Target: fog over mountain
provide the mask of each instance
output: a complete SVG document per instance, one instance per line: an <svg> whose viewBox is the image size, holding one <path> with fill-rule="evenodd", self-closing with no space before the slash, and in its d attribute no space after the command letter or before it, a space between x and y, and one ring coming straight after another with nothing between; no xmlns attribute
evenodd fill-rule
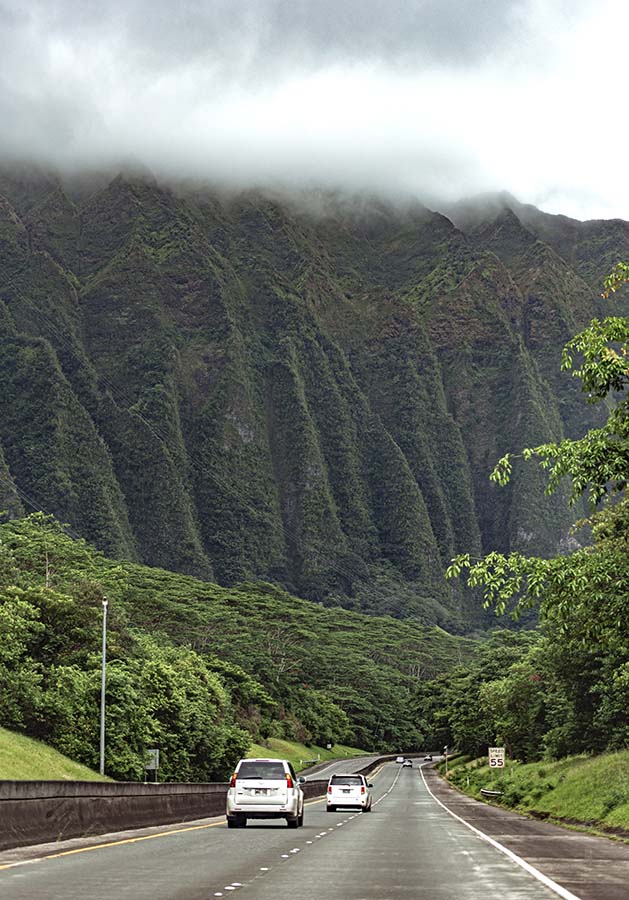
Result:
<svg viewBox="0 0 629 900"><path fill-rule="evenodd" d="M481 191L506 190L547 210L580 217L629 217L629 190L624 175L622 124L615 123L624 102L624 36L629 15L623 0L484 0L419 0L316 2L277 0L220 0L179 3L111 0L105 5L75 0L35 1L0 0L0 116L3 124L2 155L72 169L139 161L161 175L190 175L232 185L342 186L354 190L414 193L429 201L449 200Z"/></svg>

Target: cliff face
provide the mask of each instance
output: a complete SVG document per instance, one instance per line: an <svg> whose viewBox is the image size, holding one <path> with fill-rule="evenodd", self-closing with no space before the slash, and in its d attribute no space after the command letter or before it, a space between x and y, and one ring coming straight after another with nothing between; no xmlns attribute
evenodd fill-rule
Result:
<svg viewBox="0 0 629 900"><path fill-rule="evenodd" d="M553 554L569 532L564 499L543 497L543 480L533 466L519 468L508 490L495 489L486 478L497 459L508 450L580 432L588 413L574 381L559 372L560 347L598 311L599 281L613 263L629 254L626 223L574 223L501 198L490 210L459 208L448 218L415 205L400 211L374 200L350 203L329 197L311 209L251 193L227 197L196 188L169 189L148 178L117 177L103 185L67 185L43 172L4 172L0 177L0 496L12 515L33 505L46 509L110 554L232 583L257 578L276 581L309 598L460 627L481 621L474 601L443 581L443 571L454 552L499 549Z"/></svg>

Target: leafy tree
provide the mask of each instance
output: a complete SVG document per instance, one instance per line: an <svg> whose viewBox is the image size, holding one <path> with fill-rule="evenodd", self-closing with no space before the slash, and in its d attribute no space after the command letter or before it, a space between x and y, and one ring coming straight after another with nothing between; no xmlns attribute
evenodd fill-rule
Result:
<svg viewBox="0 0 629 900"><path fill-rule="evenodd" d="M26 593L19 588L10 588L0 594L0 696L3 700L0 704L0 724L7 727L20 728L25 726L34 715L41 702L41 666L30 656L29 649L33 642L37 641L44 629L39 617L37 608L30 602Z"/></svg>

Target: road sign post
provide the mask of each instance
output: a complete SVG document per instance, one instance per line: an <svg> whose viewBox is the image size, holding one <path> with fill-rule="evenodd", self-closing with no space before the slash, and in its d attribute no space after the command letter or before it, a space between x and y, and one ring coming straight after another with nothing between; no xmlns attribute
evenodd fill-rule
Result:
<svg viewBox="0 0 629 900"><path fill-rule="evenodd" d="M157 783L157 773L159 766L159 749L155 748L146 750L146 756L145 769L149 772L153 772L153 781Z"/></svg>

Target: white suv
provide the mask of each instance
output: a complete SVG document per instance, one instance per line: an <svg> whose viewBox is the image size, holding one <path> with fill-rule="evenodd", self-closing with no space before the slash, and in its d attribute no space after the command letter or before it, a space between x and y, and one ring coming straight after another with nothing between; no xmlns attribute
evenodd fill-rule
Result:
<svg viewBox="0 0 629 900"><path fill-rule="evenodd" d="M227 794L226 810L227 822L229 828L246 826L247 819L282 818L286 819L288 827L296 828L303 825L304 795L300 786L306 779L302 777L298 778L290 762L280 759L240 759L231 780Z"/></svg>
<svg viewBox="0 0 629 900"><path fill-rule="evenodd" d="M363 775L355 774L334 774L329 780L327 791L327 812L335 812L338 807L356 807L365 812L371 812L372 800L371 789L373 785L367 782Z"/></svg>

